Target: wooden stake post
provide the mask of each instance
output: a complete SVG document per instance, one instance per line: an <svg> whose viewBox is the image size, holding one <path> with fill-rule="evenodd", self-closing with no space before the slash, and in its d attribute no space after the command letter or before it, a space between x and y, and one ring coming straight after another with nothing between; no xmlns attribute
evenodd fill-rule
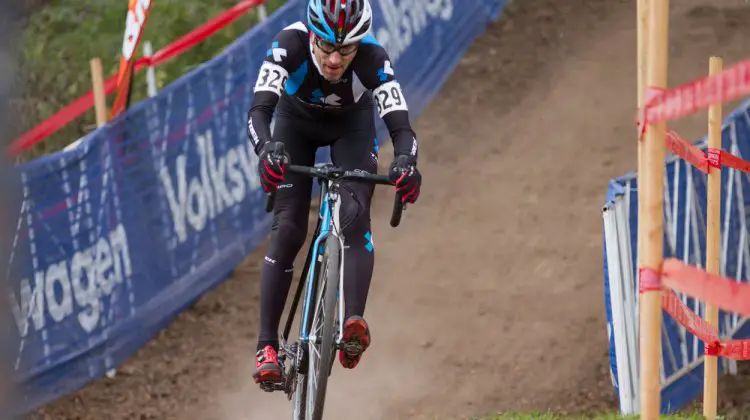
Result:
<svg viewBox="0 0 750 420"><path fill-rule="evenodd" d="M721 168L709 164L709 168L707 188L707 216L706 247L706 271L711 274L719 274L720 256L720 214L721 192ZM704 375L703 415L710 420L716 419L717 411L717 381L718 371L717 356L704 355ZM722 104L718 103L709 107L708 120L708 148L718 150L722 147L721 131L722 119ZM718 330L718 308L706 303L706 321ZM712 77L722 71L722 59L718 57L710 57L709 72Z"/></svg>
<svg viewBox="0 0 750 420"><path fill-rule="evenodd" d="M661 344L660 335L662 319L661 298L661 288L658 280L663 258L663 237L664 231L663 196L664 186L663 182L665 151L666 122L647 125L643 148L643 170L640 185L645 185L643 208L643 219L638 220L645 225L638 231L643 233L643 272L640 276L641 285L640 312L640 366L641 416L642 420L658 420L660 413L660 374ZM669 0L651 0L650 9L647 69L647 86L654 88L667 88L669 15Z"/></svg>
<svg viewBox="0 0 750 420"><path fill-rule="evenodd" d="M637 5L637 87L637 106L639 109L644 105L646 89L646 72L648 37L648 33L650 6L650 0L638 0ZM645 236L644 229L644 210L643 204L647 185L643 180L643 172L644 168L643 155L644 143L641 141L637 141L637 152L638 156L637 167L637 177L638 181L637 190L638 213L637 236L637 267L640 269L643 265L643 240ZM634 385L639 386L640 381L636 381ZM639 380L638 375L635 375L636 380Z"/></svg>
<svg viewBox="0 0 750 420"><path fill-rule="evenodd" d="M106 98L104 86L104 80L101 59L97 57L90 60L93 90L96 116L97 127L101 127L106 124L107 120L106 103Z"/></svg>
<svg viewBox="0 0 750 420"><path fill-rule="evenodd" d="M646 89L646 70L648 38L649 8L649 4L650 0L638 0L637 7L637 88L637 107L641 108L644 104ZM638 203L638 217L637 254L637 263L639 268L643 266L643 239L645 235L643 231L644 224L639 222L644 219L643 210L643 203L646 184L642 182L643 164L643 142L637 141L638 161L637 171L638 187L637 191Z"/></svg>

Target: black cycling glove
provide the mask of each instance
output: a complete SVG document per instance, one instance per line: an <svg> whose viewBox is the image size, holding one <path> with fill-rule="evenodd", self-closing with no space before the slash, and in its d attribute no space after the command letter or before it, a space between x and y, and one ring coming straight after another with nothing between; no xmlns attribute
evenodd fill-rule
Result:
<svg viewBox="0 0 750 420"><path fill-rule="evenodd" d="M412 157L405 155L401 155L396 157L389 167L389 178L397 188L397 192L401 198L402 203L412 203L416 202L420 194L421 180L421 176Z"/></svg>
<svg viewBox="0 0 750 420"><path fill-rule="evenodd" d="M260 180L264 191L267 193L277 189L279 184L284 180L285 166L289 159L288 155L284 150L283 142L267 142L261 149L258 155L259 159L258 168L260 175Z"/></svg>

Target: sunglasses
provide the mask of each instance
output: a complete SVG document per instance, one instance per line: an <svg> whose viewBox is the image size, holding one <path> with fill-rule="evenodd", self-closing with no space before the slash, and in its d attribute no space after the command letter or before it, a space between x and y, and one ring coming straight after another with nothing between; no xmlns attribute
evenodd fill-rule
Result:
<svg viewBox="0 0 750 420"><path fill-rule="evenodd" d="M327 54L331 54L337 51L343 56L347 56L353 53L357 50L358 46L357 44L349 44L345 45L337 46L320 38L316 37L315 40L315 45L325 53Z"/></svg>

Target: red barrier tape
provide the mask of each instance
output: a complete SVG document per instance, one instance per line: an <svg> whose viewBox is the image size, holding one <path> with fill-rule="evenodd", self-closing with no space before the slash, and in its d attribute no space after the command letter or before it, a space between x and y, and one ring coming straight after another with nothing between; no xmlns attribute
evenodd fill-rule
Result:
<svg viewBox="0 0 750 420"><path fill-rule="evenodd" d="M136 68L141 68L148 65L158 65L190 49L195 45L206 39L235 20L251 8L264 4L265 0L244 0L196 29L178 39L163 49L155 53L151 58L147 57L143 57L136 62Z"/></svg>
<svg viewBox="0 0 750 420"><path fill-rule="evenodd" d="M675 131L670 129L666 134L666 143L669 150L684 160L688 162L702 172L708 174L709 163L707 160L706 156L697 146L681 137Z"/></svg>
<svg viewBox="0 0 750 420"><path fill-rule="evenodd" d="M735 360L750 360L750 340L730 340L723 342L719 341L717 329L709 324L686 306L672 290L663 290L662 295L662 307L672 318L705 344L704 355L719 356ZM718 288L714 285L708 285L705 290L711 290L707 295L699 296L702 292L696 294L694 289L702 287L706 277L710 275L704 271L687 265L675 259L669 259L664 262L662 277L664 284L681 291L697 299L709 302L720 307L728 305L716 304L722 299L726 299L720 291L718 295L712 295ZM722 287L726 288L728 283L741 286L750 292L750 287L746 285L741 285L729 279L723 279L717 276L710 276L722 283ZM737 298L728 297L732 300Z"/></svg>
<svg viewBox="0 0 750 420"><path fill-rule="evenodd" d="M704 355L711 356L720 356L723 350L723 343L716 341L706 345L704 341Z"/></svg>
<svg viewBox="0 0 750 420"><path fill-rule="evenodd" d="M728 341L721 343L721 348L719 354L720 356L736 360L750 360L750 340L728 340Z"/></svg>
<svg viewBox="0 0 750 420"><path fill-rule="evenodd" d="M750 173L750 163L730 153L725 151L721 151L721 165L742 171L746 173Z"/></svg>
<svg viewBox="0 0 750 420"><path fill-rule="evenodd" d="M650 268L646 267L641 267L639 270L639 293L642 293L652 291L657 291L662 289L660 276L656 271Z"/></svg>
<svg viewBox="0 0 750 420"><path fill-rule="evenodd" d="M196 29L176 40L166 47L160 50L151 57L143 57L136 62L134 71L139 71L149 65L158 65L190 49L241 16L245 12L251 8L263 4L265 0L244 0ZM40 142L86 112L94 106L93 89L60 110L51 117L25 133L8 146L7 153L12 156L16 156ZM105 81L105 92L108 96L115 91L117 74L115 74Z"/></svg>
<svg viewBox="0 0 750 420"><path fill-rule="evenodd" d="M704 77L667 90L662 90L656 95L647 99L645 109L638 113L643 126L665 121L678 119L715 104L733 100L750 93L750 60L745 60L727 68L717 75Z"/></svg>
<svg viewBox="0 0 750 420"><path fill-rule="evenodd" d="M684 293L692 297L711 304L726 310L750 317L750 285L742 284L730 279L711 274L672 258L664 261L662 269L662 281L664 285Z"/></svg>
<svg viewBox="0 0 750 420"><path fill-rule="evenodd" d="M662 308L675 320L703 342L709 344L715 343L719 342L717 330L706 321L690 310L672 290L665 290L662 294Z"/></svg>
<svg viewBox="0 0 750 420"><path fill-rule="evenodd" d="M709 173L709 167L719 168L723 166L738 170L750 174L750 162L746 161L731 153L720 149L715 149L711 148L707 149L708 155L701 151L697 146L683 138L673 130L668 129L666 133L665 142L668 149L677 156L686 161L705 174Z"/></svg>
<svg viewBox="0 0 750 420"><path fill-rule="evenodd" d="M709 167L714 168L720 169L722 164L722 149L708 148L707 151L707 161Z"/></svg>
<svg viewBox="0 0 750 420"><path fill-rule="evenodd" d="M643 107L638 109L638 114L636 120L636 125L638 126L639 134L639 140L643 141L648 121L645 115L647 108ZM648 87L645 93L645 99L644 101L647 105L664 93L667 89L652 87Z"/></svg>

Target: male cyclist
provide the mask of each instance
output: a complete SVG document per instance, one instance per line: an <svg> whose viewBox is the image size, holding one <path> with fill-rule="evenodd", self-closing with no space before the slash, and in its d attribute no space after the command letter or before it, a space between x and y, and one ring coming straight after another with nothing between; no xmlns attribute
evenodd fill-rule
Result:
<svg viewBox="0 0 750 420"><path fill-rule="evenodd" d="M255 383L281 380L281 370L277 360L279 324L292 281L293 263L306 238L311 197L312 178L285 172L284 162L272 154L276 144L283 144L284 154L292 164L314 166L316 148L330 146L332 163L349 170L362 170L377 174L378 149L374 117L374 105L387 126L394 145L394 159L389 168L389 175L404 203L415 203L420 193L421 176L417 168L417 140L410 124L407 104L387 52L371 35L372 11L368 0L308 0L307 24L298 21L279 32L268 49L254 89L253 104L248 115L248 136L259 159L258 169L264 191L277 190L271 236L261 275L260 331L257 345ZM344 264L345 286L345 318L343 340L348 344L338 357L344 368L354 368L370 343L370 330L363 316L374 265L374 256L370 228L370 208L374 185L348 181L342 184L340 218L347 247ZM273 135L270 126L274 111L276 115Z"/></svg>

